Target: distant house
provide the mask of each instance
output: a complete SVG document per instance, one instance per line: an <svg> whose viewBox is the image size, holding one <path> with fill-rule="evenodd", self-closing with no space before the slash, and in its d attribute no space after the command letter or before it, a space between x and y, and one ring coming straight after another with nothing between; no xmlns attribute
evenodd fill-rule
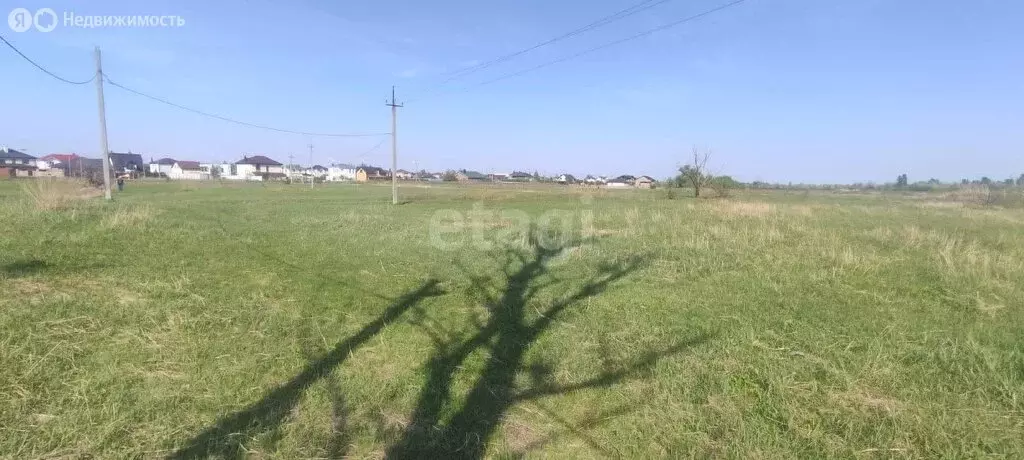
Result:
<svg viewBox="0 0 1024 460"><path fill-rule="evenodd" d="M623 175L607 181L607 187L614 187L618 188L625 187L632 187L635 185L636 177L629 175Z"/></svg>
<svg viewBox="0 0 1024 460"><path fill-rule="evenodd" d="M3 146L0 150L0 177L32 176L37 167L37 158L14 149L10 149Z"/></svg>
<svg viewBox="0 0 1024 460"><path fill-rule="evenodd" d="M597 177L589 175L584 179L584 183L591 185L602 185L606 183L606 179L602 177Z"/></svg>
<svg viewBox="0 0 1024 460"><path fill-rule="evenodd" d="M152 175L157 175L161 174L165 175L169 175L176 161L171 158L162 158L155 161L151 161L148 165L147 172Z"/></svg>
<svg viewBox="0 0 1024 460"><path fill-rule="evenodd" d="M509 180L518 181L528 181L533 179L533 175L529 173L517 171L513 171L509 176Z"/></svg>
<svg viewBox="0 0 1024 460"><path fill-rule="evenodd" d="M36 165L39 170L44 170L53 169L66 170L69 163L73 160L80 157L78 155L71 153L69 154L49 154L39 158L36 162Z"/></svg>
<svg viewBox="0 0 1024 460"><path fill-rule="evenodd" d="M255 156L243 156L243 159L234 163L234 172L233 176L245 178L253 176L267 178L281 178L286 176L283 164L260 154Z"/></svg>
<svg viewBox="0 0 1024 460"><path fill-rule="evenodd" d="M327 176L327 180L331 181L354 180L356 179L357 168L354 166L346 164L336 164L328 168Z"/></svg>
<svg viewBox="0 0 1024 460"><path fill-rule="evenodd" d="M476 181L485 181L489 180L487 176L475 171L462 170L456 173L457 180L461 182Z"/></svg>
<svg viewBox="0 0 1024 460"><path fill-rule="evenodd" d="M359 167L356 171L356 182L365 182L390 179L391 177L389 171L382 168L371 166L364 166Z"/></svg>
<svg viewBox="0 0 1024 460"><path fill-rule="evenodd" d="M415 178L415 174L411 172L401 169L400 169L395 172L396 177L400 180L408 180L413 179Z"/></svg>
<svg viewBox="0 0 1024 460"><path fill-rule="evenodd" d="M0 148L0 164L4 167L30 168L33 169L37 168L36 162L37 158L17 150L4 147Z"/></svg>
<svg viewBox="0 0 1024 460"><path fill-rule="evenodd" d="M509 179L510 178L510 174L502 173L492 173L487 175L490 180L497 181L505 181Z"/></svg>
<svg viewBox="0 0 1024 460"><path fill-rule="evenodd" d="M570 174L562 174L556 178L556 182L563 184L573 184L577 182L576 178Z"/></svg>
<svg viewBox="0 0 1024 460"><path fill-rule="evenodd" d="M654 179L648 176L639 176L634 182L634 186L638 188L647 189L652 188L654 183Z"/></svg>
<svg viewBox="0 0 1024 460"><path fill-rule="evenodd" d="M109 152L111 171L114 175L128 174L132 175L137 174L142 174L146 169L145 163L141 155L130 153L121 153Z"/></svg>
<svg viewBox="0 0 1024 460"><path fill-rule="evenodd" d="M233 164L229 163L200 163L200 169L203 173L208 175L212 178L213 177L228 179L233 176L232 172Z"/></svg>
<svg viewBox="0 0 1024 460"><path fill-rule="evenodd" d="M203 172L199 162L197 161L176 161L172 166L167 176L172 179L189 180L202 180L208 178L208 174Z"/></svg>
<svg viewBox="0 0 1024 460"><path fill-rule="evenodd" d="M320 178L325 178L329 172L328 168L321 165L314 165L303 172L304 175L309 176Z"/></svg>

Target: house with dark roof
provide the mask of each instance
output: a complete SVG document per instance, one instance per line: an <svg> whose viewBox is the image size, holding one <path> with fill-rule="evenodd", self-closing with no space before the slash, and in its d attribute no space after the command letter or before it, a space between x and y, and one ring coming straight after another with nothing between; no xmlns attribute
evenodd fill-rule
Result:
<svg viewBox="0 0 1024 460"><path fill-rule="evenodd" d="M576 183L577 179L573 175L569 174L562 174L556 178L556 182L567 185Z"/></svg>
<svg viewBox="0 0 1024 460"><path fill-rule="evenodd" d="M607 187L630 187L634 186L637 177L630 175L622 175L607 181Z"/></svg>
<svg viewBox="0 0 1024 460"><path fill-rule="evenodd" d="M466 170L462 170L458 172L457 171L456 176L457 180L461 182L467 182L471 181L476 182L489 180L487 176L478 172Z"/></svg>
<svg viewBox="0 0 1024 460"><path fill-rule="evenodd" d="M377 180L385 180L391 178L390 171L382 168L363 165L357 168L355 178L357 182L367 182Z"/></svg>
<svg viewBox="0 0 1024 460"><path fill-rule="evenodd" d="M37 168L36 161L36 157L27 154L14 149L3 147L0 150L0 177L31 176Z"/></svg>
<svg viewBox="0 0 1024 460"><path fill-rule="evenodd" d="M168 177L172 179L195 180L201 180L209 178L209 174L203 171L199 162L197 161L189 161L179 160L174 163L171 168Z"/></svg>
<svg viewBox="0 0 1024 460"><path fill-rule="evenodd" d="M509 180L518 181L528 181L533 179L533 175L529 173L525 172L517 171L513 171L509 176Z"/></svg>
<svg viewBox="0 0 1024 460"><path fill-rule="evenodd" d="M258 176L266 178L275 178L286 177L284 165L281 163L262 155L256 155L254 156L244 156L243 159L235 163L235 171L237 176L247 177L250 176Z"/></svg>
<svg viewBox="0 0 1024 460"><path fill-rule="evenodd" d="M145 172L146 166L142 156L138 154L128 153L120 153L110 152L109 155L111 170L115 175L126 174L141 174Z"/></svg>
<svg viewBox="0 0 1024 460"><path fill-rule="evenodd" d="M20 151L2 146L0 149L0 164L4 167L26 167L35 168L37 158Z"/></svg>

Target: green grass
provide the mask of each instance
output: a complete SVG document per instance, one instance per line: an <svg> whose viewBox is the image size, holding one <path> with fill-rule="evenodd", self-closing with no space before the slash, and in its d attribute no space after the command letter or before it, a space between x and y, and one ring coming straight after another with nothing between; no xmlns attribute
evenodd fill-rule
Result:
<svg viewBox="0 0 1024 460"><path fill-rule="evenodd" d="M543 187L406 186L402 206L390 206L390 188L372 185L303 186L131 183L108 204L92 199L47 200L45 195L75 191L24 190L15 182L0 182L0 284L0 458L162 457L351 458L608 457L853 458L1024 457L1024 210L960 206L934 196L742 192L727 200L666 199L665 191L598 191ZM562 233L523 233L523 211L535 225L556 209L566 218ZM456 212L466 223L460 232L450 225Z"/></svg>

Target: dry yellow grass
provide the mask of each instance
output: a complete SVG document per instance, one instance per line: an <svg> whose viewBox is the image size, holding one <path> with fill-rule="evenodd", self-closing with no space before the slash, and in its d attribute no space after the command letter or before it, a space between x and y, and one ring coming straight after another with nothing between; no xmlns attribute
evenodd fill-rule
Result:
<svg viewBox="0 0 1024 460"><path fill-rule="evenodd" d="M751 217L764 218L774 213L775 208L772 204L761 202L735 201L729 200L717 200L711 202L710 208L716 213L723 216L734 217Z"/></svg>
<svg viewBox="0 0 1024 460"><path fill-rule="evenodd" d="M21 191L38 210L53 210L65 208L78 201L97 197L103 194L102 189L91 187L84 181L59 179L40 179L25 180L21 185Z"/></svg>
<svg viewBox="0 0 1024 460"><path fill-rule="evenodd" d="M139 227L150 221L154 217L155 213L151 207L146 205L123 205L115 208L102 219L101 228L108 229L130 229Z"/></svg>

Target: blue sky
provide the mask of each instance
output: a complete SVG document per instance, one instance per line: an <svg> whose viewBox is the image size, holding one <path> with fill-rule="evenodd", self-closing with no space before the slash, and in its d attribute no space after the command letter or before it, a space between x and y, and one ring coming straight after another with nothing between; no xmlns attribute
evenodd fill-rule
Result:
<svg viewBox="0 0 1024 460"><path fill-rule="evenodd" d="M400 168L465 168L483 171L538 170L543 173L671 175L695 144L713 149L713 170L745 180L808 182L892 181L903 172L912 180L1015 177L1024 172L1024 2L943 0L753 0L682 26L491 85L472 85L590 48L723 4L723 0L677 0L448 83L441 91L423 96L451 71L524 48L630 6L639 0L494 0L487 2L456 0L293 1L23 1L16 4L4 0L1 10L48 7L81 15L177 15L186 19L182 28L86 29L60 26L52 32L14 32L2 25L4 36L43 65L68 79L88 79L93 70L92 47L102 47L106 74L119 83L181 104L251 122L307 132L388 132L391 112L383 105L393 83L408 103L399 116ZM314 144L314 161L389 164L389 144L363 157L379 138L317 138L256 130L180 111L107 86L108 134L112 150L196 160L235 160L245 152L308 163L308 144ZM0 143L36 154L72 151L96 157L99 150L95 86L71 86L52 80L7 50L0 50L0 89L6 110L0 111Z"/></svg>

